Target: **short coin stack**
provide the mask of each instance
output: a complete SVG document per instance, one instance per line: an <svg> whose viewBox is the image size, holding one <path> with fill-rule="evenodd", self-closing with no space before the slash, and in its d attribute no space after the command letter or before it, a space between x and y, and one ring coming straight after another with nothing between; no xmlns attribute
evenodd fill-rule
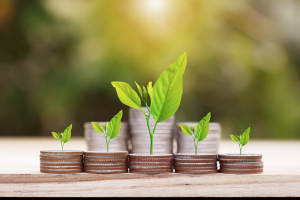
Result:
<svg viewBox="0 0 300 200"><path fill-rule="evenodd" d="M112 152L103 152L91 151L87 151L85 152L84 153L84 171L87 173L111 174L118 173L127 173L128 171L128 152L126 151Z"/></svg>
<svg viewBox="0 0 300 200"><path fill-rule="evenodd" d="M176 153L178 154L174 154L174 165L175 173L182 173L197 174L218 173L217 166L217 154L197 154L199 155L186 154Z"/></svg>
<svg viewBox="0 0 300 200"><path fill-rule="evenodd" d="M106 143L104 135L94 130L93 126L90 122L86 122L84 125L84 134L87 146L88 151L101 151L105 152L107 149ZM110 143L109 147L110 151L126 151L128 150L127 146L128 132L128 128L127 123L123 122L121 122L121 128L119 133L117 137L110 141ZM107 122L102 122L104 124ZM101 122L97 123L101 124Z"/></svg>
<svg viewBox="0 0 300 200"><path fill-rule="evenodd" d="M79 173L83 172L83 151L69 150L60 151L56 150L50 151L52 150L47 150L43 151L40 151L40 172L45 173Z"/></svg>
<svg viewBox="0 0 300 200"><path fill-rule="evenodd" d="M204 140L199 142L197 152L200 153L213 153L217 154L218 153L218 149L221 137L221 127L219 123L211 122L213 123L209 123L209 131L207 136ZM194 146L194 142L191 136L185 135L182 131L179 125L180 124L184 124L188 126L188 127L193 126L194 126L199 123L197 122L178 122L176 128L177 126L177 133L176 137L177 143L177 153L191 153L195 152Z"/></svg>
<svg viewBox="0 0 300 200"><path fill-rule="evenodd" d="M129 129L130 137L132 148L130 152L133 153L150 153L150 138L146 118L141 110L133 108L129 108ZM165 121L157 124L155 132L153 139L153 151L156 153L173 153L173 135L174 119L175 119L174 115L172 117ZM150 127L152 132L154 127L155 121L151 114L150 123ZM143 108L144 112L148 114L148 110L144 106Z"/></svg>
<svg viewBox="0 0 300 200"><path fill-rule="evenodd" d="M263 168L262 155L260 154L246 154L242 155L236 154L219 154L218 156L218 160L220 164L220 172L223 173L247 174L252 173L261 173L263 172Z"/></svg>
<svg viewBox="0 0 300 200"><path fill-rule="evenodd" d="M164 173L172 173L173 171L173 155L171 154L151 154L153 155L147 154L129 154L129 165L130 173L145 173L149 174Z"/></svg>

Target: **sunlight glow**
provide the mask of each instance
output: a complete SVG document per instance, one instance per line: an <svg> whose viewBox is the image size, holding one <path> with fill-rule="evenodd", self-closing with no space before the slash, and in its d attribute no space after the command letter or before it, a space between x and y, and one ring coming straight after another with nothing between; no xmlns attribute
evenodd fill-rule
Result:
<svg viewBox="0 0 300 200"><path fill-rule="evenodd" d="M165 0L145 0L147 1L143 1L144 7L150 12L160 12L164 10L166 6L166 4Z"/></svg>

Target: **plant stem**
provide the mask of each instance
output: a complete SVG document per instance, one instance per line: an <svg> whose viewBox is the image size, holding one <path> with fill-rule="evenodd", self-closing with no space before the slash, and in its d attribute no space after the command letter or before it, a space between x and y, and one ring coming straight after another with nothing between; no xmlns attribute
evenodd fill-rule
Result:
<svg viewBox="0 0 300 200"><path fill-rule="evenodd" d="M151 141L150 148L150 155L154 154L153 153L153 135L151 133L150 137Z"/></svg>
<svg viewBox="0 0 300 200"><path fill-rule="evenodd" d="M197 155L197 149L196 138L193 138L194 140L195 151L195 155Z"/></svg>
<svg viewBox="0 0 300 200"><path fill-rule="evenodd" d="M61 139L61 143L62 151L63 153L63 143Z"/></svg>
<svg viewBox="0 0 300 200"><path fill-rule="evenodd" d="M146 117L147 125L150 137L151 142L150 145L150 155L154 154L153 153L153 138L154 134L157 124L157 122L156 122L152 133L150 126L150 125L149 121L150 123L150 119L151 113L150 109L146 104L149 113L148 117L141 108Z"/></svg>
<svg viewBox="0 0 300 200"><path fill-rule="evenodd" d="M242 152L242 148L241 144L239 144L240 154L241 156Z"/></svg>
<svg viewBox="0 0 300 200"><path fill-rule="evenodd" d="M107 139L106 132L105 134L105 138L107 146L107 152L109 152L109 141Z"/></svg>

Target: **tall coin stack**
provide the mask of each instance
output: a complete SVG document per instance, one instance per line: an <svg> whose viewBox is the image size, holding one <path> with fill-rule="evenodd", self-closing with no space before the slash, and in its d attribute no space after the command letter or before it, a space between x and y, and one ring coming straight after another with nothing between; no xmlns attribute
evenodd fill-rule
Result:
<svg viewBox="0 0 300 200"><path fill-rule="evenodd" d="M176 153L178 154L174 154L174 165L175 173L182 173L197 174L218 173L217 166L217 154L197 154L199 155L186 154Z"/></svg>
<svg viewBox="0 0 300 200"><path fill-rule="evenodd" d="M131 141L132 149L129 153L150 153L150 138L147 123L145 116L141 110L133 108L129 108L129 130ZM153 153L173 153L173 129L175 117L174 118L174 114L172 117L165 121L157 124L155 132L153 139ZM152 132L154 127L155 121L151 114L150 123L150 127ZM148 111L146 107L143 107L144 112L148 114Z"/></svg>
<svg viewBox="0 0 300 200"><path fill-rule="evenodd" d="M128 152L126 151L112 152L101 152L87 151L85 152L84 153L84 171L87 173L112 174L115 173L127 173L128 171Z"/></svg>
<svg viewBox="0 0 300 200"><path fill-rule="evenodd" d="M84 134L87 145L88 152L89 151L101 151L105 152L107 151L107 147L104 135L94 130L93 126L90 122L86 122L84 125ZM109 148L110 151L127 151L128 149L127 145L128 133L128 128L127 123L123 122L121 122L121 127L120 132L117 137L110 141ZM97 123L101 124L101 121ZM104 124L108 122L102 122Z"/></svg>
<svg viewBox="0 0 300 200"><path fill-rule="evenodd" d="M245 174L254 173L261 173L263 172L263 168L262 155L260 154L246 154L242 155L236 154L219 154L218 156L218 160L220 164L220 172L223 173Z"/></svg>
<svg viewBox="0 0 300 200"><path fill-rule="evenodd" d="M50 151L52 150L48 150L46 151L40 151L40 172L45 173L79 173L83 172L83 151L64 150L63 152L61 151L56 150Z"/></svg>
<svg viewBox="0 0 300 200"><path fill-rule="evenodd" d="M217 154L221 137L221 127L219 123L211 122L213 123L209 123L209 131L207 136L204 140L199 142L197 152L200 153L212 153ZM183 133L179 124L183 124L188 126L188 127L197 125L199 123L197 122L178 122L176 128L177 126L177 133L176 137L177 143L177 153L194 153L195 151L194 142L191 136L189 136Z"/></svg>
<svg viewBox="0 0 300 200"><path fill-rule="evenodd" d="M151 155L147 154L129 154L129 167L130 173L145 173L149 174L164 173L173 173L173 155L171 154L155 154Z"/></svg>

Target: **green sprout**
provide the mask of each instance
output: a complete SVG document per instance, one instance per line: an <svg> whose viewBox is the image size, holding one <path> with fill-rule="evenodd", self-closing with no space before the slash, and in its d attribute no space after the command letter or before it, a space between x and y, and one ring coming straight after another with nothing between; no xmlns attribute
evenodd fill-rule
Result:
<svg viewBox="0 0 300 200"><path fill-rule="evenodd" d="M237 142L239 144L240 154L241 156L242 152L242 147L246 145L248 143L249 139L250 127L245 131L244 131L242 135L238 136L230 135L231 139L235 142Z"/></svg>
<svg viewBox="0 0 300 200"><path fill-rule="evenodd" d="M63 148L65 143L66 143L70 140L71 136L71 134L72 124L68 126L64 131L64 132L61 133L51 132L54 138L60 140L62 149L62 153L63 152Z"/></svg>
<svg viewBox="0 0 300 200"><path fill-rule="evenodd" d="M153 139L157 123L162 122L170 118L176 112L179 107L181 101L183 90L182 78L185 70L187 61L186 57L186 53L184 53L160 75L156 82L152 88L152 82L148 83L147 90L143 85L143 89L136 83L137 87L140 97L138 95L131 87L130 85L124 82L112 82L113 87L115 87L118 96L121 102L126 105L133 108L140 109L145 115L149 132L151 142L150 147L150 154L153 155ZM151 113L155 121L155 125L153 130L151 130L150 125L150 121ZM141 98L145 104L148 111L148 115L144 112L141 106ZM148 102L148 93L150 98ZM151 99L151 105L149 104Z"/></svg>
<svg viewBox="0 0 300 200"><path fill-rule="evenodd" d="M193 126L188 127L187 125L182 124L178 125L180 126L183 133L187 135L192 136L192 137L194 141L195 151L195 155L197 155L197 150L198 142L203 140L207 137L209 129L209 122L211 117L211 113L209 113L204 117L202 118L198 124L193 127Z"/></svg>
<svg viewBox="0 0 300 200"><path fill-rule="evenodd" d="M121 126L121 121L122 115L123 113L121 109L110 121L110 122L105 124L101 123L101 126L99 123L95 122L91 122L94 128L94 130L100 133L104 134L107 146L107 152L109 152L109 146L110 140L114 138L119 134Z"/></svg>

